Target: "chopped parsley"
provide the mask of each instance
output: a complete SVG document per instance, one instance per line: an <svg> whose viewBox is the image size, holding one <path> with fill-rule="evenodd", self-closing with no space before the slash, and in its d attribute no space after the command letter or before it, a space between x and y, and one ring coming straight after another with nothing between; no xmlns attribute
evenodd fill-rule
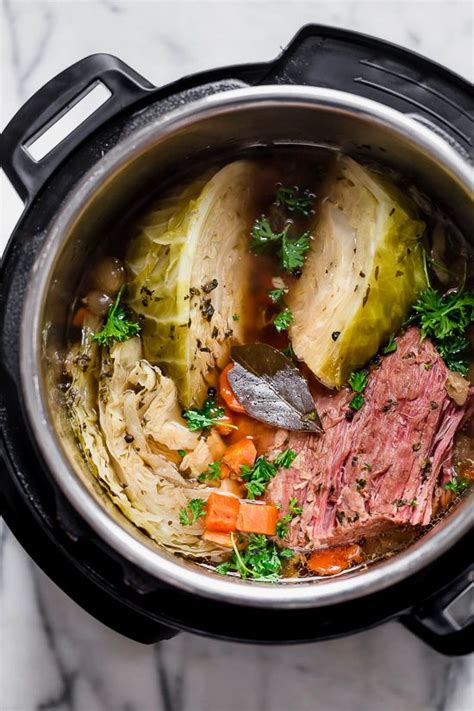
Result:
<svg viewBox="0 0 474 711"><path fill-rule="evenodd" d="M241 468L241 475L248 493L249 498L255 498L263 494L269 481L277 474L277 467L261 454L256 460L252 468L244 464Z"/></svg>
<svg viewBox="0 0 474 711"><path fill-rule="evenodd" d="M274 326L279 333L288 329L294 318L292 313L289 308L285 308L284 310L275 316L272 322Z"/></svg>
<svg viewBox="0 0 474 711"><path fill-rule="evenodd" d="M454 293L442 294L430 286L421 293L419 298L413 307L414 315L409 321L416 321L420 327L422 340L428 336L432 339L438 351L449 369L466 375L468 370L468 364L469 342L466 336L466 330L474 321L474 292L465 292L463 287Z"/></svg>
<svg viewBox="0 0 474 711"><path fill-rule="evenodd" d="M269 246L276 245L280 243L282 237L282 233L274 232L271 227L269 220L264 216L255 222L251 232L251 240L250 249L253 254L262 254L267 250Z"/></svg>
<svg viewBox="0 0 474 711"><path fill-rule="evenodd" d="M247 539L248 543L244 550L239 550L235 541L235 535L230 533L234 549L229 561L217 566L216 571L222 574L226 574L231 571L235 571L244 579L248 578L261 579L271 582L278 580L281 575L283 561L293 556L294 552L287 548L279 548L274 541L270 540L267 536L260 534L250 534Z"/></svg>
<svg viewBox="0 0 474 711"><path fill-rule="evenodd" d="M383 355L387 355L391 353L396 351L398 346L393 336L391 336L388 342L382 350Z"/></svg>
<svg viewBox="0 0 474 711"><path fill-rule="evenodd" d="M238 322L240 319L240 318L239 314L235 313L232 316L232 318L234 322Z"/></svg>
<svg viewBox="0 0 474 711"><path fill-rule="evenodd" d="M359 411L365 403L365 399L361 394L357 394L350 400L349 404L349 408L354 411Z"/></svg>
<svg viewBox="0 0 474 711"><path fill-rule="evenodd" d="M292 520L293 516L289 513L280 518L277 522L276 527L276 536L280 538L285 538L288 533L288 523Z"/></svg>
<svg viewBox="0 0 474 711"><path fill-rule="evenodd" d="M214 398L208 398L201 409L191 409L183 411L183 417L187 422L188 430L195 431L201 429L205 429L217 425L225 415L224 408L218 406ZM235 429L235 426L231 425L225 425L231 427Z"/></svg>
<svg viewBox="0 0 474 711"><path fill-rule="evenodd" d="M292 464L296 458L297 454L294 450L290 449L286 449L278 455L273 461L274 465L278 468L283 468L288 469Z"/></svg>
<svg viewBox="0 0 474 711"><path fill-rule="evenodd" d="M180 509L179 516L179 520L182 526L192 525L201 517L205 515L206 502L200 498L196 498L190 500L187 506Z"/></svg>
<svg viewBox="0 0 474 711"><path fill-rule="evenodd" d="M304 265L306 253L309 247L310 235L307 231L295 239L290 239L287 235L289 226L287 226L283 232L280 253L281 263L284 269L289 272L293 272L296 268L300 268Z"/></svg>
<svg viewBox="0 0 474 711"><path fill-rule="evenodd" d="M123 342L136 335L140 332L140 325L126 318L126 311L120 306L120 302L124 287L123 285L117 295L115 302L109 308L106 321L102 329L93 335L93 340L104 346L111 346L113 341Z"/></svg>
<svg viewBox="0 0 474 711"><path fill-rule="evenodd" d="M198 477L198 481L203 482L207 481L211 481L221 479L221 467L220 462L214 462L209 464L206 470L201 473Z"/></svg>
<svg viewBox="0 0 474 711"><path fill-rule="evenodd" d="M299 515L302 513L303 509L298 504L298 500L294 497L290 497L289 504L289 511L295 516Z"/></svg>
<svg viewBox="0 0 474 711"><path fill-rule="evenodd" d="M349 402L349 408L353 411L357 411L361 409L365 402L365 399L361 393L364 391L368 383L368 372L364 369L359 371L354 371L350 376L348 381L351 388L356 394Z"/></svg>
<svg viewBox="0 0 474 711"><path fill-rule="evenodd" d="M288 290L288 289L289 288L286 287L282 288L278 288L266 291L270 299L273 303L276 303L280 301Z"/></svg>
<svg viewBox="0 0 474 711"><path fill-rule="evenodd" d="M278 249L278 255L280 259L281 266L290 273L304 265L305 257L307 251L309 247L310 236L307 232L294 239L288 237L288 232L290 228L290 224L286 225L282 232L274 232L271 227L269 220L263 215L254 225L251 232L251 240L250 249L253 254L261 254L267 252L269 248L275 251Z"/></svg>
<svg viewBox="0 0 474 711"><path fill-rule="evenodd" d="M466 479L462 477L455 476L448 482L444 486L445 490L452 491L456 495L460 495L468 488L468 483Z"/></svg>
<svg viewBox="0 0 474 711"><path fill-rule="evenodd" d="M365 389L368 383L368 371L364 370L352 372L349 378L349 384L352 390L357 393L362 393Z"/></svg>
<svg viewBox="0 0 474 711"><path fill-rule="evenodd" d="M289 468L297 456L295 450L287 449L278 455L272 463L262 455L258 456L252 468L244 464L241 468L241 475L248 493L249 498L255 498L260 496L265 492L268 482L276 475L278 468Z"/></svg>
<svg viewBox="0 0 474 711"><path fill-rule="evenodd" d="M314 199L315 196L309 190L305 189L300 192L299 187L288 187L280 186L277 191L275 202L276 206L284 206L290 211L297 212L307 217L311 212Z"/></svg>
<svg viewBox="0 0 474 711"><path fill-rule="evenodd" d="M177 451L178 455L182 458L186 455L186 451L184 449L180 449L178 450Z"/></svg>

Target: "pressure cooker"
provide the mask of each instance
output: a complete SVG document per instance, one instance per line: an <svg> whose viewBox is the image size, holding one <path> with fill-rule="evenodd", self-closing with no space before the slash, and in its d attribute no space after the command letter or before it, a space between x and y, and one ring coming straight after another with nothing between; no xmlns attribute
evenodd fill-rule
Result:
<svg viewBox="0 0 474 711"><path fill-rule="evenodd" d="M142 200L152 187L180 170L255 146L312 145L329 147L395 168L428 193L472 241L472 175L471 168L473 93L467 81L427 59L383 41L344 30L312 25L303 28L274 62L225 67L189 76L161 88L155 87L116 57L101 53L81 60L48 82L17 112L1 136L1 167L24 202L24 209L3 256L0 293L1 451L0 513L24 548L53 581L89 613L127 637L146 643L167 639L181 629L225 639L266 643L300 642L334 638L396 618L436 649L451 655L471 651L474 637L468 603L474 587L472 563L474 506L472 497L461 503L407 550L365 569L323 580L264 584L225 577L160 550L121 516L88 474L69 429L55 406L55 388L45 355L64 335L68 309L87 261L115 218ZM40 159L35 159L29 149L46 130L98 85L106 86L110 98Z"/></svg>

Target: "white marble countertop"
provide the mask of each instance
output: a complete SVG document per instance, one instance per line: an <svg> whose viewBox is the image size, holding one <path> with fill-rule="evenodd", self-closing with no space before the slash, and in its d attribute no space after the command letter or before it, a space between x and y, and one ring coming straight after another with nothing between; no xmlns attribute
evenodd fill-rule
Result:
<svg viewBox="0 0 474 711"><path fill-rule="evenodd" d="M3 524L0 542L0 711L212 711L410 711L464 711L474 707L473 664L469 658L445 658L428 648L395 622L342 640L301 646L265 648L212 641L185 634L151 649L126 640L99 624L74 604L34 565ZM302 25L311 21L335 25L374 34L416 50L466 76L472 76L473 11L470 2L397 1L347 2L314 0L310 2L254 0L250 2L153 1L3 0L0 31L1 129L35 90L66 66L93 52L109 52L117 55L158 86L188 73L219 65L271 59ZM0 249L5 243L21 211L21 203L2 174Z"/></svg>

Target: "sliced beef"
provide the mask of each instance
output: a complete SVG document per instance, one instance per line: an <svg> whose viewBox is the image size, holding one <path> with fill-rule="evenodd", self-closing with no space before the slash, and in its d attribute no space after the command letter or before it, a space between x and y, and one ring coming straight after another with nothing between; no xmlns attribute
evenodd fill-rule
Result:
<svg viewBox="0 0 474 711"><path fill-rule="evenodd" d="M291 469L280 471L267 489L267 498L282 504L282 514L286 513L290 497L295 497L304 512L290 524L288 545L309 549L340 544L377 534L395 525L409 524L426 526L431 520L434 489L450 477L452 445L455 433L472 406L472 388L465 406L459 407L447 394L445 384L449 371L429 340L420 342L419 330L412 328L397 340L397 351L383 358L379 366L372 369L364 395L365 405L348 420L348 404L353 394L347 388L337 394L320 397L317 402L324 429L323 436L290 432L280 439L275 451L290 447L298 453Z"/></svg>

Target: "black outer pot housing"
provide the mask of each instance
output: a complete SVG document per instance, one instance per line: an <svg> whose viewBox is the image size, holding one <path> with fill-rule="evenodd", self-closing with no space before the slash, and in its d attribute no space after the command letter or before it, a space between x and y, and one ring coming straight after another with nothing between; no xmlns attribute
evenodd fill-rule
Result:
<svg viewBox="0 0 474 711"><path fill-rule="evenodd" d="M168 638L181 629L220 638L265 643L292 643L333 638L397 618L436 649L447 654L462 654L473 650L473 623L464 619L457 622L444 610L472 584L472 532L441 558L411 578L378 594L335 606L300 610L255 609L216 602L183 592L151 577L118 555L82 520L55 485L36 450L21 397L19 366L19 332L24 294L29 274L55 212L87 170L122 139L141 126L176 107L207 95L247 85L282 84L314 85L351 92L415 115L467 156L471 149L473 98L470 85L457 75L415 54L367 36L336 29L311 25L302 29L278 59L267 64L234 66L205 72L157 89L117 58L103 54L90 56L62 72L36 93L18 112L1 136L1 166L25 203L25 210L11 238L3 260L0 291L0 398L1 444L0 512L16 537L40 567L77 603L105 624L132 639L146 643ZM99 81L112 91L109 100L38 163L32 160L25 148L88 92Z"/></svg>

